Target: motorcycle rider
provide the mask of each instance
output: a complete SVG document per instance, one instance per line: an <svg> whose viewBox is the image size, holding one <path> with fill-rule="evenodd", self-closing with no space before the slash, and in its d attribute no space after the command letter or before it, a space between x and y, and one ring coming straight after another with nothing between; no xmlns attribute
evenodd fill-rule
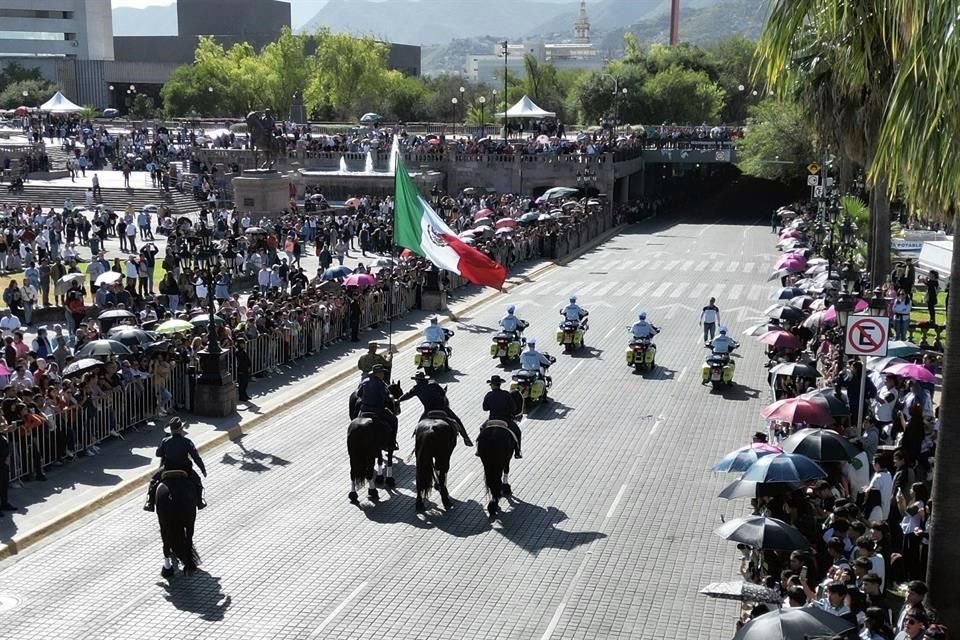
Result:
<svg viewBox="0 0 960 640"><path fill-rule="evenodd" d="M499 375L495 374L486 382L491 385L491 390L485 395L482 405L482 410L489 412L488 420L499 420L505 422L514 435L516 442L514 457L518 459L522 458L521 447L521 432L514 418L519 412L513 397L509 392L500 388L505 381ZM480 456L479 451L476 455Z"/></svg>
<svg viewBox="0 0 960 640"><path fill-rule="evenodd" d="M185 424L180 418L176 417L169 421L167 426L171 434L163 438L156 452L156 456L161 458L160 466L151 479L148 490L148 497L143 509L151 512L155 510L156 489L162 478L164 472L178 470L186 472L196 488L197 496L197 509L204 509L207 505L203 497L203 487L201 479L192 466L191 459L206 477L207 473L203 462L193 442L184 435Z"/></svg>
<svg viewBox="0 0 960 640"><path fill-rule="evenodd" d="M539 377L545 381L548 387L552 382L552 378L546 375L547 369L551 366L552 362L549 358L536 350L536 338L530 338L527 342L527 350L520 355L520 365L522 370L537 372Z"/></svg>
<svg viewBox="0 0 960 640"><path fill-rule="evenodd" d="M435 343L444 347L447 339L446 331L438 324L439 318L435 315L430 318L430 323L424 331L424 340L429 343Z"/></svg>
<svg viewBox="0 0 960 640"><path fill-rule="evenodd" d="M370 375L361 384L357 392L361 413L371 413L377 416L379 422L389 430L390 440L393 444L393 450L398 450L399 448L396 442L398 426L398 418L387 406L390 401L389 388L384 380L387 369L383 364L377 364L372 367Z"/></svg>
<svg viewBox="0 0 960 640"><path fill-rule="evenodd" d="M430 411L441 411L445 413L456 428L463 439L465 446L474 446L460 418L452 411L444 388L430 378L422 371L418 371L411 379L416 383L409 391L399 398L400 403L416 396L421 402L424 408L420 420L425 419Z"/></svg>
<svg viewBox="0 0 960 640"><path fill-rule="evenodd" d="M378 342L368 342L368 352L359 358L357 367L362 373L362 377L368 377L373 367L378 364L384 366L389 373L392 355L388 353L383 355L377 353L378 346Z"/></svg>
<svg viewBox="0 0 960 640"><path fill-rule="evenodd" d="M710 344L713 354L722 357L725 362L729 360L730 354L733 350L739 347L738 343L727 335L727 328L722 325L719 329L719 334Z"/></svg>
<svg viewBox="0 0 960 640"><path fill-rule="evenodd" d="M632 336L630 344L632 344L639 340L644 339L651 340L660 330L656 326L646 320L647 316L645 312L641 312L638 316L638 321L633 324L630 329Z"/></svg>
<svg viewBox="0 0 960 640"><path fill-rule="evenodd" d="M499 321L499 325L505 333L511 334L517 339L522 332L530 324L515 315L515 305L509 305L506 310L506 315Z"/></svg>
<svg viewBox="0 0 960 640"><path fill-rule="evenodd" d="M569 299L569 304L563 308L560 312L564 317L564 321L560 323L560 327L563 328L563 322L577 322L584 333L587 327L584 320L589 314L589 312L577 305L577 297L573 294ZM585 346L584 336L581 336L581 345Z"/></svg>

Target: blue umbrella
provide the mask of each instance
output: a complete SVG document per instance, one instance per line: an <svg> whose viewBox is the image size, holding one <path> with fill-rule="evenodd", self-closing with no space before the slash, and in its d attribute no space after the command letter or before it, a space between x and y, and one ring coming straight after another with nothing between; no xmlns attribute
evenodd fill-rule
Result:
<svg viewBox="0 0 960 640"><path fill-rule="evenodd" d="M712 467L712 471L721 473L732 472L737 472L742 473L761 458L766 456L778 454L782 452L779 448L766 444L753 444L755 445L746 446L726 454L719 462Z"/></svg>
<svg viewBox="0 0 960 640"><path fill-rule="evenodd" d="M804 295L804 290L797 287L783 287L773 293L770 297L771 300L789 300L796 297Z"/></svg>
<svg viewBox="0 0 960 640"><path fill-rule="evenodd" d="M767 483L801 483L816 479L827 477L827 473L815 462L803 455L787 453L783 453L775 455L765 456L749 467L740 480Z"/></svg>
<svg viewBox="0 0 960 640"><path fill-rule="evenodd" d="M338 266L327 269L323 273L321 279L325 281L332 280L339 278L344 278L352 273L352 269L346 266Z"/></svg>
<svg viewBox="0 0 960 640"><path fill-rule="evenodd" d="M539 212L529 212L522 215L518 220L522 223L528 223L537 222L539 218Z"/></svg>

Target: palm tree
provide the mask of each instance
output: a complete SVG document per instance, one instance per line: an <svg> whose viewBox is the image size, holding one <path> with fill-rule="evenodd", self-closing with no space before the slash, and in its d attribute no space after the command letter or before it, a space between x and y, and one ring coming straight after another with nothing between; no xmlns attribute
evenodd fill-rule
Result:
<svg viewBox="0 0 960 640"><path fill-rule="evenodd" d="M956 90L960 73L960 36L957 32L957 16L960 11L960 0L939 0L935 2L898 2L893 17L903 41L902 56L889 99L877 149L875 169L903 186L906 197L914 204L945 217L953 216L954 234L951 270L955 285L960 273L960 222L955 214L960 194L960 157L952 150L960 136L960 99ZM960 600L957 596L957 577L960 573L960 466L960 359L953 348L960 343L960 302L955 294L949 301L947 319L947 345L945 354L940 409L941 428L939 434L933 483L934 525L930 538L927 576L931 603L937 611L937 617L953 629L960 629Z"/></svg>
<svg viewBox="0 0 960 640"><path fill-rule="evenodd" d="M820 132L821 146L834 146L849 159L872 170L886 103L895 71L895 52L899 45L899 36L888 12L880 9L876 0L850 0L842 2L823 2L819 0L775 0L760 38L757 49L757 73L771 86L783 92L791 91L808 104ZM889 182L883 172L875 171L870 196L871 221L869 270L876 285L881 284L889 271L890 253L890 203Z"/></svg>

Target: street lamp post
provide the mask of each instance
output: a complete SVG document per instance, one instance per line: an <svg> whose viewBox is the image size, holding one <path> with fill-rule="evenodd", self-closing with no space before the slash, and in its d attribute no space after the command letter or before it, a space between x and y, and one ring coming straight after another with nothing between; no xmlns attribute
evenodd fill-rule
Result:
<svg viewBox="0 0 960 640"><path fill-rule="evenodd" d="M237 404L237 390L227 363L227 352L220 347L216 324L215 301L216 274L219 270L220 256L212 240L212 229L203 224L198 231L201 242L198 253L204 258L208 268L201 279L207 288L206 298L208 317L207 334L208 338L207 347L198 353L199 363L199 373L195 390L194 411L201 415L222 417L235 413Z"/></svg>
<svg viewBox="0 0 960 640"><path fill-rule="evenodd" d="M508 72L507 62L509 54L508 46L508 42L506 39L502 44L502 54L504 61L503 84L503 120L504 142L507 143L508 133L507 96L508 92Z"/></svg>
<svg viewBox="0 0 960 640"><path fill-rule="evenodd" d="M481 112L481 124L480 122L481 129L480 138L485 138L485 115L484 111L486 99L484 96L480 96L479 100Z"/></svg>
<svg viewBox="0 0 960 640"><path fill-rule="evenodd" d="M456 127L457 111L457 107L458 99L455 97L451 99L453 115L452 114L453 122L452 126L453 132L453 136L456 137Z"/></svg>

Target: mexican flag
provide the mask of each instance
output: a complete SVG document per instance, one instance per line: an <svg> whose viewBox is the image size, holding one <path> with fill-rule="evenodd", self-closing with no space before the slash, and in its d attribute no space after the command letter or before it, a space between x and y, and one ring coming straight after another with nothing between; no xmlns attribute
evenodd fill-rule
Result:
<svg viewBox="0 0 960 640"><path fill-rule="evenodd" d="M408 174L399 156L396 162L395 184L394 243L427 258L438 267L458 274L475 284L501 289L507 274L506 268L465 243L453 232L420 194Z"/></svg>

